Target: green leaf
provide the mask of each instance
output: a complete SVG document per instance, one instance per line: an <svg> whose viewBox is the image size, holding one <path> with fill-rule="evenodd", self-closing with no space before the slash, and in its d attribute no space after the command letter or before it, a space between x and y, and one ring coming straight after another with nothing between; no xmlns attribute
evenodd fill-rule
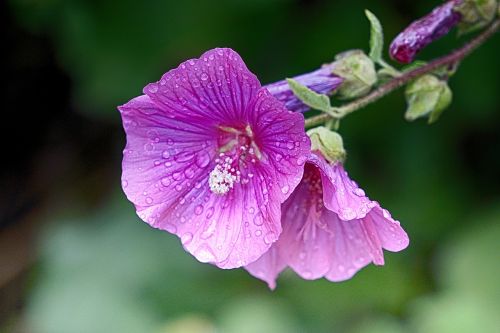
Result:
<svg viewBox="0 0 500 333"><path fill-rule="evenodd" d="M377 17L373 13L368 10L365 10L365 14L370 22L371 29L370 30L370 48L369 57L375 62L380 62L382 58L383 40L383 32L381 24Z"/></svg>
<svg viewBox="0 0 500 333"><path fill-rule="evenodd" d="M331 113L333 108L331 106L329 97L326 95L317 93L305 86L299 83L295 80L287 78L287 81L295 96L299 98L303 103L314 109L326 112Z"/></svg>

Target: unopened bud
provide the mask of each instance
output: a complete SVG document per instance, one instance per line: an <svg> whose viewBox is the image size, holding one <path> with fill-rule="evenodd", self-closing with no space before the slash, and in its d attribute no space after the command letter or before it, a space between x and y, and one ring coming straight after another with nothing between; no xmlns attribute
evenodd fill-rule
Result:
<svg viewBox="0 0 500 333"><path fill-rule="evenodd" d="M452 99L452 93L446 81L439 80L435 75L427 74L416 79L407 86L405 93L408 107L405 114L405 118L410 121L414 120L421 117L428 116L429 118L429 123L435 122L450 103Z"/></svg>
<svg viewBox="0 0 500 333"><path fill-rule="evenodd" d="M337 90L337 96L342 99L350 99L366 95L377 81L377 75L373 61L365 54L360 50L351 50L337 55L336 60L333 65L333 72L344 79L343 82Z"/></svg>
<svg viewBox="0 0 500 333"><path fill-rule="evenodd" d="M459 12L462 16L462 17L458 26L460 33L465 33L480 29L486 26L492 21L496 14L498 9L498 0L462 0L461 3L455 6L455 11Z"/></svg>
<svg viewBox="0 0 500 333"><path fill-rule="evenodd" d="M320 151L325 159L332 163L340 161L343 162L346 156L346 151L344 150L342 137L338 133L326 128L327 127L320 126L307 131L307 133L311 140L311 151Z"/></svg>

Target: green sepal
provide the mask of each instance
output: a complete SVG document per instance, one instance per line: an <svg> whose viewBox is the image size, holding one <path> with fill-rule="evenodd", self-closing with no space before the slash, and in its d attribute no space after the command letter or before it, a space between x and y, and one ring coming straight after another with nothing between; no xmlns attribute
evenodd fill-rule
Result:
<svg viewBox="0 0 500 333"><path fill-rule="evenodd" d="M329 113L331 113L333 109L330 102L330 98L326 95L322 94L319 94L305 86L299 83L295 79L286 78L287 81L294 95L298 98L305 104L311 108Z"/></svg>
<svg viewBox="0 0 500 333"><path fill-rule="evenodd" d="M371 12L365 8L365 14L368 19L370 23L370 39L369 43L370 47L369 57L376 63L380 62L382 58L383 43L383 30L380 22L376 16Z"/></svg>
<svg viewBox="0 0 500 333"><path fill-rule="evenodd" d="M346 157L346 152L343 146L343 142L342 138L338 133L331 130L322 126L307 130L307 135L311 138L311 151L320 151L325 159L332 163L339 162L337 161L343 162Z"/></svg>
<svg viewBox="0 0 500 333"><path fill-rule="evenodd" d="M461 35L478 30L488 25L493 19L497 13L498 7L498 0L464 0L453 9L461 14L461 18L458 25L459 35Z"/></svg>
<svg viewBox="0 0 500 333"><path fill-rule="evenodd" d="M343 78L344 81L336 91L336 96L340 99L352 99L365 95L370 91L377 81L377 76L374 63L369 57L360 50L350 50L337 55L336 60L333 64L333 73Z"/></svg>
<svg viewBox="0 0 500 333"><path fill-rule="evenodd" d="M426 74L414 80L406 87L405 94L408 106L404 116L409 122L421 117L429 116L429 123L435 123L441 114L450 104L452 99L452 93L446 81L440 80L435 76L430 74Z"/></svg>

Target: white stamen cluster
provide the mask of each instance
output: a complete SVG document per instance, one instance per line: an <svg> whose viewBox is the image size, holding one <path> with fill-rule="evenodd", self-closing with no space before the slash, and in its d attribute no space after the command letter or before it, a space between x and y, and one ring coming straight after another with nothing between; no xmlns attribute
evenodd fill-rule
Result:
<svg viewBox="0 0 500 333"><path fill-rule="evenodd" d="M218 194L226 194L232 187L233 189L234 183L240 182L240 171L235 170L232 166L233 159L230 157L226 157L222 160L218 158L214 161L217 163L215 167L210 173L209 176L209 183L210 189L213 193ZM219 156L224 157L223 153Z"/></svg>

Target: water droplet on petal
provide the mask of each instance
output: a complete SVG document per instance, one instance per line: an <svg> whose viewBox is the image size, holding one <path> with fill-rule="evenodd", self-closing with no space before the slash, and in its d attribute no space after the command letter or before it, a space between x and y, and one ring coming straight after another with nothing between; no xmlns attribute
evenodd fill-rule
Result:
<svg viewBox="0 0 500 333"><path fill-rule="evenodd" d="M289 187L290 186L286 185L282 187L281 190L283 194L287 194L289 191Z"/></svg>
<svg viewBox="0 0 500 333"><path fill-rule="evenodd" d="M163 151L162 156L164 159L168 159L170 156L170 154L168 150L164 150L166 151Z"/></svg>
<svg viewBox="0 0 500 333"><path fill-rule="evenodd" d="M147 197L145 201L146 201L147 204L152 204L153 203L153 199L151 197Z"/></svg>
<svg viewBox="0 0 500 333"><path fill-rule="evenodd" d="M215 232L217 225L217 221L215 220L211 220L205 227L200 237L205 240L213 236Z"/></svg>
<svg viewBox="0 0 500 333"><path fill-rule="evenodd" d="M195 208L194 212L196 215L200 215L203 211L203 206L201 205L197 205Z"/></svg>
<svg viewBox="0 0 500 333"><path fill-rule="evenodd" d="M360 188L355 188L353 191L354 194L360 197L365 196L365 191Z"/></svg>
<svg viewBox="0 0 500 333"><path fill-rule="evenodd" d="M269 244L273 243L276 239L276 234L273 232L271 232L267 234L264 237L264 243L269 245Z"/></svg>
<svg viewBox="0 0 500 333"><path fill-rule="evenodd" d="M209 219L213 216L214 212L214 207L210 207L207 211L206 216L207 219Z"/></svg>
<svg viewBox="0 0 500 333"><path fill-rule="evenodd" d="M349 207L344 207L340 209L340 214L343 220L352 220L356 218L357 216L356 212L351 208Z"/></svg>
<svg viewBox="0 0 500 333"><path fill-rule="evenodd" d="M212 249L206 244L202 244L194 253L194 254L199 261L202 262L206 263L211 262L215 262L216 258L214 253Z"/></svg>
<svg viewBox="0 0 500 333"><path fill-rule="evenodd" d="M192 240L193 238L193 234L189 232L186 233L181 236L181 241L183 245L185 245L189 244Z"/></svg>
<svg viewBox="0 0 500 333"><path fill-rule="evenodd" d="M177 228L174 224L168 223L166 225L165 223L164 229L169 232L175 234L177 232Z"/></svg>
<svg viewBox="0 0 500 333"><path fill-rule="evenodd" d="M168 187L171 183L170 179L167 177L165 177L161 179L161 184L166 187Z"/></svg>
<svg viewBox="0 0 500 333"><path fill-rule="evenodd" d="M207 74L206 73L202 73L200 79L201 77L201 80L205 81L209 78Z"/></svg>
<svg viewBox="0 0 500 333"><path fill-rule="evenodd" d="M282 160L283 156L280 154L276 154L275 156L275 160L278 162Z"/></svg>
<svg viewBox="0 0 500 333"><path fill-rule="evenodd" d="M263 214L260 212L256 214L253 220L254 224L258 226L261 226L264 222Z"/></svg>
<svg viewBox="0 0 500 333"><path fill-rule="evenodd" d="M205 151L200 151L196 156L195 160L195 164L199 167L201 168L205 168L209 163L210 162L210 158L209 154Z"/></svg>
<svg viewBox="0 0 500 333"><path fill-rule="evenodd" d="M179 192L182 190L182 186L183 185L179 184L175 186L175 190Z"/></svg>

